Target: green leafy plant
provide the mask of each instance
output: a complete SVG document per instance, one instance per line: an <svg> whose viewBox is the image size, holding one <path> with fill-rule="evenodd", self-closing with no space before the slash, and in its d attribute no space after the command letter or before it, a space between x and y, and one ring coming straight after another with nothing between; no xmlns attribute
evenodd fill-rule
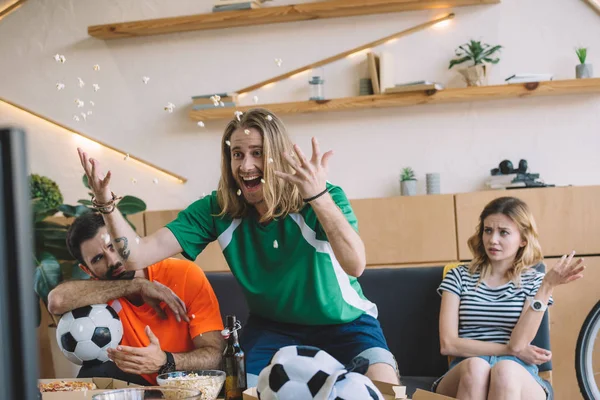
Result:
<svg viewBox="0 0 600 400"><path fill-rule="evenodd" d="M401 175L401 181L405 181L416 180L415 173L413 169L409 167L405 167L407 168L403 168Z"/></svg>
<svg viewBox="0 0 600 400"><path fill-rule="evenodd" d="M580 48L576 48L575 52L581 64L585 64L585 63L587 56L587 48L579 47Z"/></svg>
<svg viewBox="0 0 600 400"><path fill-rule="evenodd" d="M503 47L498 45L492 47L488 44L482 44L480 41L470 40L471 41L458 47L455 51L456 58L451 60L449 64L449 69L455 66L469 61L473 61L473 66L486 63L496 64L500 61L499 58L493 58L491 57Z"/></svg>
<svg viewBox="0 0 600 400"><path fill-rule="evenodd" d="M56 209L59 205L63 203L63 196L57 184L47 177L36 174L32 174L30 177L30 195L32 199L37 199L39 203L39 208L44 208L49 210Z"/></svg>
<svg viewBox="0 0 600 400"><path fill-rule="evenodd" d="M69 226L68 219L77 217L89 212L93 211L91 200L93 193L87 192L91 199L79 199L76 205L61 204L63 199L57 184L49 178L31 174L30 178L32 189L31 193L34 218L35 254L36 268L34 276L34 291L47 307L47 298L50 291L63 281L71 279L89 279L88 275L81 271L77 261L73 259L67 248L66 237ZM146 203L135 196L124 196L118 204L117 208L124 216L135 231L135 226L126 217L146 210ZM60 212L67 219L53 220L49 218ZM82 181L85 187L90 189L86 176L84 175Z"/></svg>

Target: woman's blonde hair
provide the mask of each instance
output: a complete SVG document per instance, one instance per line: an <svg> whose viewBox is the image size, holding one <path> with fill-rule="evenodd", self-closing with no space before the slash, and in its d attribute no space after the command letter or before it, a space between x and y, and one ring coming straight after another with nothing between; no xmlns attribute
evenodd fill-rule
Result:
<svg viewBox="0 0 600 400"><path fill-rule="evenodd" d="M237 116L228 124L222 138L221 176L217 191L217 197L221 212L219 216L227 215L233 218L239 218L247 215L250 207L242 197L237 195L238 186L231 169L231 151L228 143L233 133L239 129L256 129L263 138L263 178L265 182L262 186L264 200L267 206L267 212L259 218L261 223L297 212L305 205L296 185L287 182L276 177L274 173L275 170L293 173L292 169L282 156L283 152L294 156L293 144L282 121L272 113L262 108L254 108L241 115L238 120Z"/></svg>
<svg viewBox="0 0 600 400"><path fill-rule="evenodd" d="M479 223L476 232L468 241L468 245L473 255L473 259L469 266L469 272L472 274L480 272L480 281L486 278L491 271L491 264L487 255L484 242L482 238L484 231L484 220L489 216L495 214L502 214L510 218L518 227L522 240L526 242L525 246L519 248L515 257L513 267L508 271L509 277L515 284L520 285L520 279L521 275L526 269L539 263L543 258L542 250L539 243L537 227L533 216L526 203L519 199L512 197L500 197L487 204L479 216Z"/></svg>

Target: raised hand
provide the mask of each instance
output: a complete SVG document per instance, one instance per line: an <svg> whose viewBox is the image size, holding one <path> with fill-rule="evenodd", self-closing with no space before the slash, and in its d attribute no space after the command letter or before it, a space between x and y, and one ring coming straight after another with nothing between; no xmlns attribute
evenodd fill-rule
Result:
<svg viewBox="0 0 600 400"><path fill-rule="evenodd" d="M294 170L294 174L287 173L280 171L275 171L275 175L280 178L297 186L303 198L310 198L322 192L326 189L326 184L329 158L333 155L333 151L331 150L321 155L317 139L312 137L312 158L308 160L298 145L294 145L294 150L297 157L293 158L290 154L284 153L283 157Z"/></svg>
<svg viewBox="0 0 600 400"><path fill-rule="evenodd" d="M84 152L81 148L77 148L81 164L88 179L88 183L97 201L101 203L109 202L112 198L112 195L108 185L111 177L111 173L109 170L104 178L102 176L99 169L100 165L98 161L92 158L89 158L88 154Z"/></svg>
<svg viewBox="0 0 600 400"><path fill-rule="evenodd" d="M583 277L583 272L586 267L583 265L583 258L578 259L575 263L573 259L576 251L572 251L569 255L564 255L556 264L553 268L546 273L544 280L550 287L555 287L562 284L566 284L579 279Z"/></svg>

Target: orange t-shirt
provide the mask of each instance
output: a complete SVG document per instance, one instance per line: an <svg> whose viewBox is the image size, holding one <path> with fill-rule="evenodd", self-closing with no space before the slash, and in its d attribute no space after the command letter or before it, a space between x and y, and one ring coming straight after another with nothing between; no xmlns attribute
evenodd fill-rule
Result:
<svg viewBox="0 0 600 400"><path fill-rule="evenodd" d="M183 322L177 322L173 313L163 301L160 305L167 315L167 320L161 319L149 305L145 304L138 307L129 302L126 298L119 298L109 303L119 315L123 326L123 334L122 345L134 347L145 347L149 345L149 340L145 332L145 327L149 326L160 342L162 350L174 353L187 352L195 349L192 339L201 334L211 331L221 331L223 327L218 301L210 284L201 268L192 262L187 260L168 258L147 268L147 278L151 281L157 281L173 290L185 303L190 323ZM156 374L147 375L143 373L142 377L152 384L156 385Z"/></svg>

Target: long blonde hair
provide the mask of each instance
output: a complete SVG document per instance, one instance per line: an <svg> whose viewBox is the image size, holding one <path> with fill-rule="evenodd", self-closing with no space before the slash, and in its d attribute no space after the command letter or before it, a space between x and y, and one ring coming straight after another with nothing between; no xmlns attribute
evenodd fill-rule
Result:
<svg viewBox="0 0 600 400"><path fill-rule="evenodd" d="M469 266L469 272L472 274L479 272L480 276L479 281L485 279L491 271L491 264L486 252L482 237L484 232L484 220L489 216L495 214L502 214L510 218L518 227L522 240L526 242L525 246L519 248L515 257L513 266L508 272L509 277L515 284L520 285L520 278L522 273L530 267L535 265L543 259L542 249L539 243L537 227L533 216L526 203L519 199L512 197L500 197L487 204L479 216L479 223L475 234L468 241L468 245L473 255L473 259Z"/></svg>
<svg viewBox="0 0 600 400"><path fill-rule="evenodd" d="M237 195L238 185L234 178L231 168L231 155L230 146L226 144L237 129L255 129L261 134L263 141L263 177L266 182L262 184L264 200L267 206L267 212L259 218L261 223L297 212L305 205L296 185L288 183L282 179L277 178L274 173L275 170L293 173L292 169L282 156L283 152L294 155L293 144L282 121L274 114L263 108L254 108L241 115L239 121L236 116L228 123L222 138L221 176L217 191L217 197L221 212L219 216L227 215L233 218L239 218L247 215L250 207L242 197Z"/></svg>

